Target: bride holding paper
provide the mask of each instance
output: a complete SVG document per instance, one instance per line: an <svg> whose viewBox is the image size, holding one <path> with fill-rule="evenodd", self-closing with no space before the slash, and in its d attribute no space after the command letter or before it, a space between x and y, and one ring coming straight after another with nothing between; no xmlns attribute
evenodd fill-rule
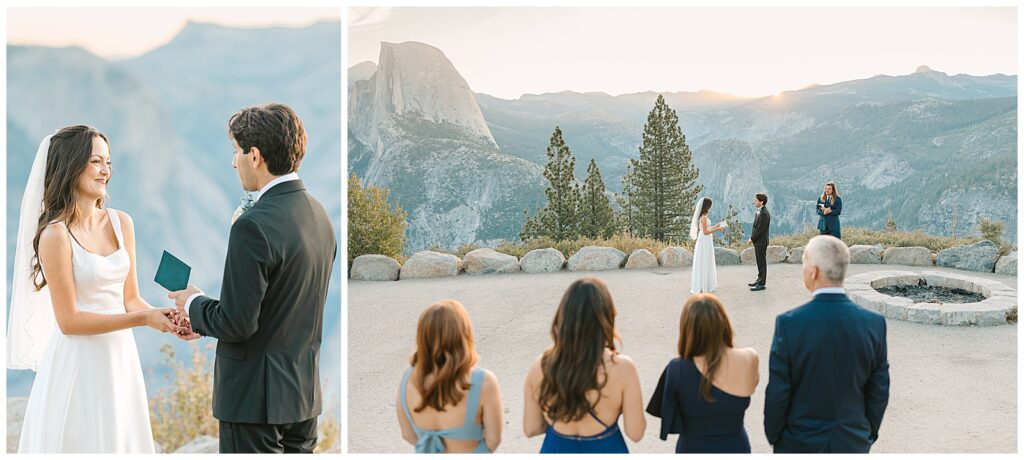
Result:
<svg viewBox="0 0 1024 460"><path fill-rule="evenodd" d="M691 293L714 292L717 287L715 252L713 237L714 232L724 230L728 226L724 220L715 225L711 226L708 214L712 207L712 199L704 197L696 201L690 227L690 238L696 240L694 252L691 279Z"/></svg>
<svg viewBox="0 0 1024 460"><path fill-rule="evenodd" d="M19 218L8 337L8 368L37 370L25 413L18 452L33 453L98 452L151 453L155 451L143 374L132 328L146 326L186 338L195 338L173 308L154 308L141 297L136 276L134 224L128 214L105 206L107 187L113 173L108 137L90 126L64 127L40 142L26 187Z"/></svg>

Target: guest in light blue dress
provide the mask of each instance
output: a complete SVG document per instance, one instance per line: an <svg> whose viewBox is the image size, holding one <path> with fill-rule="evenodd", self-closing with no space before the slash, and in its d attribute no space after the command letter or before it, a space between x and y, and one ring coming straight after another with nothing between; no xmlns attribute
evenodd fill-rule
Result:
<svg viewBox="0 0 1024 460"><path fill-rule="evenodd" d="M643 401L637 369L630 358L618 352L616 343L619 339L614 323L616 311L606 285L596 278L583 278L572 284L562 299L550 332L555 343L533 362L525 383L524 432L529 437L545 434L540 453L629 453L622 431L636 443L642 438L646 425L643 413ZM624 421L624 429L620 429L618 422L620 416Z"/></svg>
<svg viewBox="0 0 1024 460"><path fill-rule="evenodd" d="M471 322L465 309L458 301L443 300L425 309L419 319L417 330L417 348L411 359L411 367L406 370L400 383L396 407L403 438L415 447L415 453L492 453L501 441L502 414L500 394L497 379L492 372L475 366L479 358L475 351Z"/></svg>

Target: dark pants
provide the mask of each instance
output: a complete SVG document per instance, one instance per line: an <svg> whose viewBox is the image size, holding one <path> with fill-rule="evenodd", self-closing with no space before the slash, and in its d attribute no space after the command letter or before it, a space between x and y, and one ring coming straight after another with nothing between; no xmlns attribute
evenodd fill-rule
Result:
<svg viewBox="0 0 1024 460"><path fill-rule="evenodd" d="M236 423L220 421L219 426L220 453L312 453L317 443L317 421L315 417L305 421L279 425Z"/></svg>
<svg viewBox="0 0 1024 460"><path fill-rule="evenodd" d="M766 260L767 243L762 245L754 245L755 255L758 272L757 284L764 286L766 282L767 263Z"/></svg>
<svg viewBox="0 0 1024 460"><path fill-rule="evenodd" d="M834 233L830 230L829 229L825 229L823 230L819 230L819 234L822 235L830 235L835 237L841 240L841 233L842 232L838 231Z"/></svg>

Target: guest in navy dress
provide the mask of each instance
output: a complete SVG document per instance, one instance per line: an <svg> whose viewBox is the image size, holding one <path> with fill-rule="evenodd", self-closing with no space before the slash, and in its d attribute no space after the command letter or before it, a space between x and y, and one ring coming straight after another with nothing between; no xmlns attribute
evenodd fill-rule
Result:
<svg viewBox="0 0 1024 460"><path fill-rule="evenodd" d="M535 360L525 382L524 430L527 437L546 435L540 453L629 453L622 432L635 442L640 441L646 428L638 370L630 358L618 352L616 342L619 338L614 322L616 311L606 285L596 278L584 278L574 282L563 296L551 328L551 334L554 344ZM624 430L620 430L617 419L624 418Z"/></svg>
<svg viewBox="0 0 1024 460"><path fill-rule="evenodd" d="M400 384L396 403L397 415L403 438L415 446L416 453L492 453L501 442L502 412L500 392L496 376L491 372L475 365L479 359L475 349L471 322L464 307L456 300L443 300L430 306L422 312L418 321L416 339L417 348L410 361L411 366L404 373Z"/></svg>
<svg viewBox="0 0 1024 460"><path fill-rule="evenodd" d="M663 372L647 409L648 413L662 419L660 438L666 441L668 433L679 434L675 453L750 453L751 449L744 425L744 415L759 380L757 352L751 348L734 348L733 333L725 308L716 296L705 293L692 295L687 301L681 315L678 348L679 357L672 359Z"/></svg>
<svg viewBox="0 0 1024 460"><path fill-rule="evenodd" d="M842 200L839 195L838 191L834 182L829 182L825 184L823 194L818 198L816 206L816 213L820 216L818 226L819 233L823 235L831 235L841 239L841 226L839 218L842 210Z"/></svg>

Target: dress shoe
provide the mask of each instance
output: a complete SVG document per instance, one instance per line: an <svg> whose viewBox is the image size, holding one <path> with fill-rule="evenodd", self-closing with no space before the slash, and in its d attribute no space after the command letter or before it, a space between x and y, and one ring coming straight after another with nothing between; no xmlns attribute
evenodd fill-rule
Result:
<svg viewBox="0 0 1024 460"><path fill-rule="evenodd" d="M753 287L753 286L757 286L759 283L756 281L752 283L748 283L748 286Z"/></svg>
<svg viewBox="0 0 1024 460"><path fill-rule="evenodd" d="M763 285L756 285L749 290L754 291L759 291L764 290L767 288Z"/></svg>

